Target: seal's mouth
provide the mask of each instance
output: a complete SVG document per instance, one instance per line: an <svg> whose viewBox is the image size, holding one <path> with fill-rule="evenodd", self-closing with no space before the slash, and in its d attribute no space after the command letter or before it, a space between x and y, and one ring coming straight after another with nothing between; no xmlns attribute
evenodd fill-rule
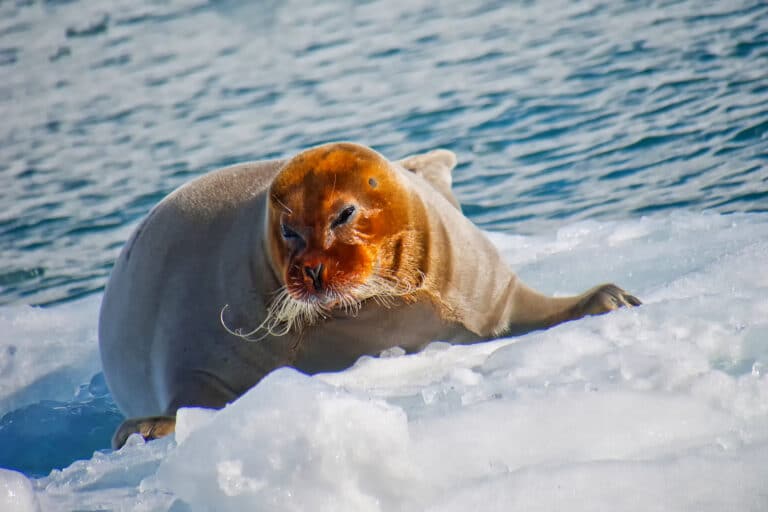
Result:
<svg viewBox="0 0 768 512"><path fill-rule="evenodd" d="M381 270L361 282L341 285L337 284L329 285L319 291L303 285L285 287L289 295L295 300L303 303L310 307L315 307L323 309L326 315L333 310L342 310L351 315L356 315L363 303L370 300L374 301L383 307L390 307L393 303L395 298L412 294L418 289L418 284L411 284L392 276L385 276Z"/></svg>
<svg viewBox="0 0 768 512"><path fill-rule="evenodd" d="M334 296L324 293L315 294L315 293L297 295L289 292L290 299L304 305L308 308L317 308L320 313L330 314L330 312L338 307L340 303L340 299Z"/></svg>
<svg viewBox="0 0 768 512"><path fill-rule="evenodd" d="M352 286L339 287L337 286L326 286L321 290L311 289L305 286L286 286L285 289L291 300L301 303L307 309L317 310L317 320L331 315L335 310L344 311L349 314L353 315L357 314L360 306L368 297L359 293L358 287Z"/></svg>

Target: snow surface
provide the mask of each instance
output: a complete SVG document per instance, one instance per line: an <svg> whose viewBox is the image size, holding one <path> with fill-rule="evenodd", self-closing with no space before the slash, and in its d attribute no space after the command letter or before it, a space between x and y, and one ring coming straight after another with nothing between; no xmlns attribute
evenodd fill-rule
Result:
<svg viewBox="0 0 768 512"><path fill-rule="evenodd" d="M70 400L81 385L88 382L100 367L97 339L97 314L101 297L93 297L51 308L37 308L26 306L12 306L0 308L0 417L7 412L41 400Z"/></svg>
<svg viewBox="0 0 768 512"><path fill-rule="evenodd" d="M177 436L146 444L134 437L120 452L102 453L33 481L13 472L0 472L0 509L18 500L20 510L113 509L117 510L432 511L498 510L751 511L768 509L768 215L677 215L609 223L585 222L567 226L550 236L530 237L489 234L524 280L547 293L576 293L600 282L613 281L644 299L644 306L579 321L513 339L462 347L437 342L415 356L392 349L379 358L363 358L346 372L308 377L289 369L275 371L234 404L218 412L193 409L180 410ZM74 375L86 382L95 371L93 338L98 302L87 300L46 310L0 308L0 331L13 333L15 349L0 358L0 397L5 407L49 397L50 387L35 384L49 379L71 389ZM40 359L45 351L62 364ZM65 334L51 339L52 330Z"/></svg>

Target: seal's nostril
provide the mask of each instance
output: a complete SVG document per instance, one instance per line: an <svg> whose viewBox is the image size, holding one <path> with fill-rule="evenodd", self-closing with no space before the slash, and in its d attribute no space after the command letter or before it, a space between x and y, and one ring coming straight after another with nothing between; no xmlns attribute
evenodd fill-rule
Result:
<svg viewBox="0 0 768 512"><path fill-rule="evenodd" d="M304 269L305 274L312 280L314 288L318 291L321 291L323 286L322 279L322 273L324 266L321 262L315 267L305 266Z"/></svg>

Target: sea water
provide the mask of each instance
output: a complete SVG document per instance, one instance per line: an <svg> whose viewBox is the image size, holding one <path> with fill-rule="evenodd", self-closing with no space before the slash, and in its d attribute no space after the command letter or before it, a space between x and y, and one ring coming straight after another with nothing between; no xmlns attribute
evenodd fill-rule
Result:
<svg viewBox="0 0 768 512"><path fill-rule="evenodd" d="M8 2L0 4L0 344L0 468L0 510L114 509L177 510L462 510L469 509L761 510L768 507L768 212L768 9L763 2L324 2L220 2ZM170 190L208 170L239 161L285 155L329 140L352 140L370 145L392 158L437 147L450 148L460 157L454 187L465 213L485 230L523 280L546 293L572 294L610 280L643 298L644 306L509 340L458 348L436 343L422 354L364 358L346 372L309 378L288 370L278 371L224 412L182 411L177 438L109 452L109 436L121 419L100 373L96 334L99 299L113 260L139 219Z"/></svg>

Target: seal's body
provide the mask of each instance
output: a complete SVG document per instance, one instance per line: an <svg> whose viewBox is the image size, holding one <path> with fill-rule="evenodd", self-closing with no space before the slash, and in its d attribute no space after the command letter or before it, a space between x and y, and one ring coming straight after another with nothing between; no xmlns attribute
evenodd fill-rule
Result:
<svg viewBox="0 0 768 512"><path fill-rule="evenodd" d="M521 283L480 230L462 215L450 190L454 154L440 150L393 163L367 147L338 142L307 150L291 159L242 164L212 172L179 188L156 206L127 243L115 265L103 299L99 325L99 338L105 376L117 405L130 419L117 432L114 442L119 446L132 431L150 438L172 432L174 412L182 406L222 407L248 390L273 369L287 364L307 373L343 370L363 355L375 355L395 345L413 352L436 340L464 344L548 327L561 322L640 302L614 285L602 285L576 297L554 298L541 295Z"/></svg>

